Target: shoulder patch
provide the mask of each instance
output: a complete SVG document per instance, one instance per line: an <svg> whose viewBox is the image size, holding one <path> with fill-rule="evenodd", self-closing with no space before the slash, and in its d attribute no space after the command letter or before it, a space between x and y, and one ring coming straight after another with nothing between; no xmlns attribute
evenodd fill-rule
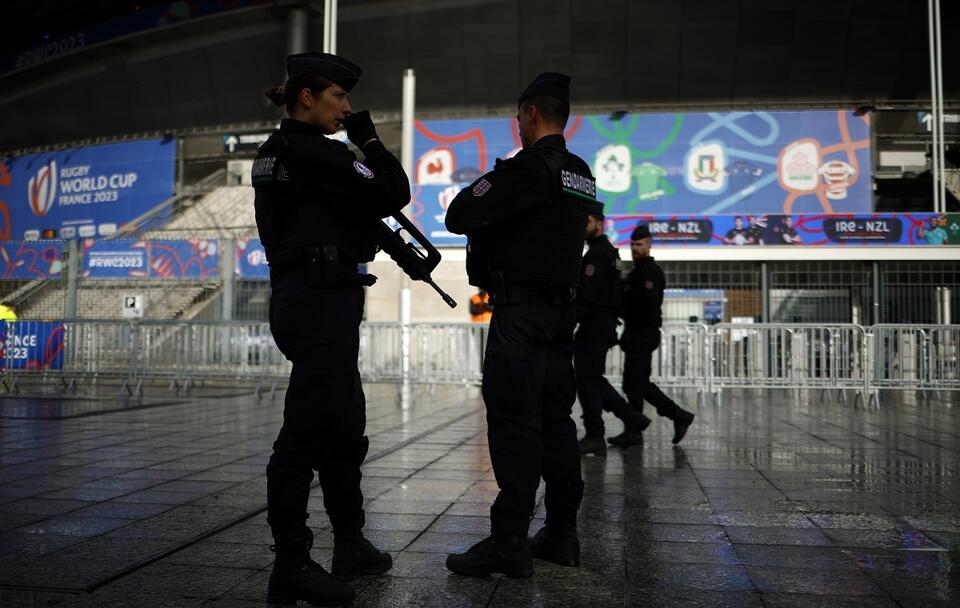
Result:
<svg viewBox="0 0 960 608"><path fill-rule="evenodd" d="M566 193L593 201L596 199L596 180L567 170L562 170L560 175L562 187Z"/></svg>
<svg viewBox="0 0 960 608"><path fill-rule="evenodd" d="M277 156L266 156L255 159L251 171L251 180L254 185L273 182L274 177L273 172L277 160Z"/></svg>
<svg viewBox="0 0 960 608"><path fill-rule="evenodd" d="M481 178L474 186L472 190L472 195L479 198L483 196L492 188L492 184L487 180L485 178Z"/></svg>
<svg viewBox="0 0 960 608"><path fill-rule="evenodd" d="M353 165L358 174L367 179L372 179L374 176L374 172L365 165L359 161L354 161Z"/></svg>
<svg viewBox="0 0 960 608"><path fill-rule="evenodd" d="M595 268L593 264L586 264L584 268L584 274L588 277L592 277L595 273Z"/></svg>

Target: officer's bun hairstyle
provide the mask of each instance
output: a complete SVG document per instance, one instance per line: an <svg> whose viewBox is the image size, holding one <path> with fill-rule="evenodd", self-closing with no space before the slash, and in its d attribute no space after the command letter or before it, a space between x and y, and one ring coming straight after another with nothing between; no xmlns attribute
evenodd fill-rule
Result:
<svg viewBox="0 0 960 608"><path fill-rule="evenodd" d="M521 105L524 110L531 106L537 107L545 122L562 127L566 127L570 112L570 107L568 102L552 96L542 95L537 95L524 100Z"/></svg>
<svg viewBox="0 0 960 608"><path fill-rule="evenodd" d="M333 82L319 75L312 73L301 73L290 77L284 85L273 87L266 90L265 95L277 106L285 106L288 114L292 114L297 106L299 92L305 89L309 89L313 95L317 95L333 84Z"/></svg>

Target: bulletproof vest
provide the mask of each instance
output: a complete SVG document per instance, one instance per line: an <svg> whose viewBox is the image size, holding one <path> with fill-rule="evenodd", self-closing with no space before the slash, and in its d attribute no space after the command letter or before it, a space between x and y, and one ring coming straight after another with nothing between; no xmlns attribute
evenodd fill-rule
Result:
<svg viewBox="0 0 960 608"><path fill-rule="evenodd" d="M592 261L597 262L601 261L608 266L605 280L601 283L593 282L593 302L596 307L618 311L621 309L623 292L620 274L620 260L617 250L606 238L592 246L590 252Z"/></svg>
<svg viewBox="0 0 960 608"><path fill-rule="evenodd" d="M534 283L557 287L577 287L583 248L583 236L588 213L600 205L595 199L596 187L589 168L585 162L562 148L547 146L534 146L526 150L546 166L549 172L549 183L544 184L546 202L491 228L470 243L482 260L486 258L490 271L500 272L507 281Z"/></svg>
<svg viewBox="0 0 960 608"><path fill-rule="evenodd" d="M628 329L632 327L639 328L644 327L653 328L662 326L662 305L664 289L662 272L651 257L638 261L624 282L623 305L623 317L627 325Z"/></svg>
<svg viewBox="0 0 960 608"><path fill-rule="evenodd" d="M336 246L338 265L347 270L355 269L356 264L372 260L375 256L379 226L374 222L348 217L321 202L325 194L317 185L306 178L311 168L302 165L296 152L297 146L314 145L329 145L333 142L286 134L282 131L276 131L260 148L252 169L252 180L255 191L255 212L259 234L271 266L293 265L298 264L307 248Z"/></svg>

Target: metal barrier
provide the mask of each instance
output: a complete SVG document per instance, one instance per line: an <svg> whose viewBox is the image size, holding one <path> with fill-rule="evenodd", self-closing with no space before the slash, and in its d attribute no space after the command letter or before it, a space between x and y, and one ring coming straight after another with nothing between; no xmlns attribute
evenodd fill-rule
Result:
<svg viewBox="0 0 960 608"><path fill-rule="evenodd" d="M425 323L415 323L411 326L411 380L415 382L430 383L449 383L480 384L482 377L482 362L489 326L485 323L461 323L457 324Z"/></svg>
<svg viewBox="0 0 960 608"><path fill-rule="evenodd" d="M659 386L679 388L706 388L706 372L708 368L708 355L707 344L708 326L701 324L680 324L666 323L661 329L661 343L652 360L652 377ZM612 381L621 382L624 354L620 348L614 347L608 352L605 375Z"/></svg>
<svg viewBox="0 0 960 608"><path fill-rule="evenodd" d="M826 325L800 324L719 324L711 327L709 348L711 361L709 378L712 391L728 387L823 389L865 388L866 378L866 332L862 326L850 324Z"/></svg>
<svg viewBox="0 0 960 608"><path fill-rule="evenodd" d="M960 390L960 359L957 352L960 347L960 325L876 325L870 329L872 344L872 371L871 386L877 389L940 390Z"/></svg>
<svg viewBox="0 0 960 608"><path fill-rule="evenodd" d="M653 361L654 380L665 387L698 389L701 394L717 394L725 388L759 388L853 390L866 400L877 399L879 389L911 389L919 391L960 390L960 325L878 325L868 328L850 324L821 325L803 324L666 324L662 329L662 339ZM60 322L8 322L3 328L3 385L11 392L19 379L30 377L60 381L66 386L117 378L129 392L139 392L146 380L167 380L172 388L187 387L198 381L217 380L274 388L288 377L291 365L276 348L267 323L253 322L94 321L85 320ZM368 381L480 384L482 377L482 362L489 326L475 323L415 323L408 326L411 342L409 372L404 374L401 346L404 326L396 322L374 322L361 324L359 369ZM612 381L620 381L623 356L619 348L610 349L606 372Z"/></svg>

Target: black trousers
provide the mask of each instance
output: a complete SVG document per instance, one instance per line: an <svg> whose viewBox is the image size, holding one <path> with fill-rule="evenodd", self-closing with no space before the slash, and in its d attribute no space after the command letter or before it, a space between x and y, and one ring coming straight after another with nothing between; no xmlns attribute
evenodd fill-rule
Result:
<svg viewBox="0 0 960 608"><path fill-rule="evenodd" d="M574 362L575 366L578 398L581 406L583 423L587 435L603 436L605 432L602 411L614 412L627 405L624 399L604 376L605 366L608 351L616 342L617 318L611 314L587 319L581 322L575 334Z"/></svg>
<svg viewBox="0 0 960 608"><path fill-rule="evenodd" d="M656 408L658 415L674 420L679 410L679 406L650 381L652 370L652 354L660 346L661 334L659 328L628 328L623 344L625 354L623 374L623 389L631 406L642 412L645 401L650 403Z"/></svg>
<svg viewBox="0 0 960 608"><path fill-rule="evenodd" d="M553 526L576 525L576 518L583 491L576 428L571 416L575 395L575 381L572 363L575 310L570 298L555 298L544 295L525 295L506 302L498 299L495 305L485 353L482 392L486 407L489 448L494 471L500 491L491 509L491 527L494 535L507 534L526 536L535 505L535 497L542 476L546 484L547 524Z"/></svg>
<svg viewBox="0 0 960 608"><path fill-rule="evenodd" d="M364 292L361 286L347 286L330 289L311 289L299 278L274 278L270 306L271 331L280 350L293 364L284 406L284 422L275 442L267 470L268 498L268 520L276 537L292 529L302 529L306 518L310 486L316 470L323 491L324 507L335 529L351 526L360 519L363 502L360 467L367 453L368 441L365 435L365 399L358 370L359 330L364 301Z"/></svg>

